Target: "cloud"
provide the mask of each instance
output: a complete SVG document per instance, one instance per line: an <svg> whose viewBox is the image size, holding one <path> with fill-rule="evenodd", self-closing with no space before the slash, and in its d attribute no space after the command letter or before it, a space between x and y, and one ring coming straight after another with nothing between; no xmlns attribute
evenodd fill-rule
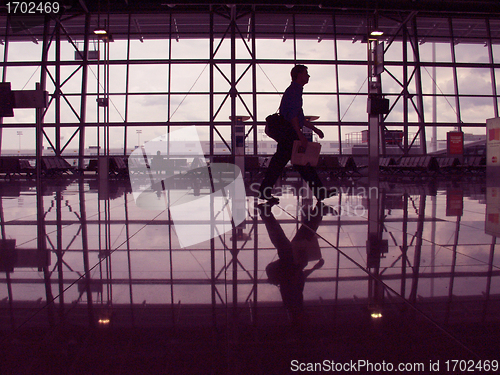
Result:
<svg viewBox="0 0 500 375"><path fill-rule="evenodd" d="M462 95L467 94L492 95L491 74L490 69L484 68L457 68L457 73L459 93Z"/></svg>

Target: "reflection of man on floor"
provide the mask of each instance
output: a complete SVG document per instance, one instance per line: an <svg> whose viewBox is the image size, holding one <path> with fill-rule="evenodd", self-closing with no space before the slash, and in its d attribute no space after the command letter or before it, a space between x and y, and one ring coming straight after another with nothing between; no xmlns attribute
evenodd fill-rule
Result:
<svg viewBox="0 0 500 375"><path fill-rule="evenodd" d="M303 296L304 285L307 277L315 270L321 267L325 263L321 257L318 239L316 235L316 231L322 220L324 213L329 207L319 202L313 209L306 210L303 214L302 224L291 241L286 236L279 223L272 213L272 204L262 204L258 206L259 212L268 232L271 242L277 250L279 259L269 264L266 268L266 272L270 283L279 286L284 305L289 312L294 325L303 323L304 319ZM319 254L319 261L310 270L304 270L308 263L308 256L312 254Z"/></svg>

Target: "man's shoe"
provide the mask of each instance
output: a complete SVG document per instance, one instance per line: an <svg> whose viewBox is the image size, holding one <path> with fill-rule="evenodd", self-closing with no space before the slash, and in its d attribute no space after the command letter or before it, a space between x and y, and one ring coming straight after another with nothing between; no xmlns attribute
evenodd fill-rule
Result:
<svg viewBox="0 0 500 375"><path fill-rule="evenodd" d="M279 203L279 201L277 198L273 198L276 199L274 200L269 200L264 203L261 203L257 205L257 207L262 215L265 216L270 216L272 215L272 211L271 210L274 205L278 203L275 200L278 200Z"/></svg>
<svg viewBox="0 0 500 375"><path fill-rule="evenodd" d="M259 191L257 194L257 198L260 199L265 200L267 204L276 205L274 204L279 204L279 199L271 195L268 196L263 193L264 192Z"/></svg>

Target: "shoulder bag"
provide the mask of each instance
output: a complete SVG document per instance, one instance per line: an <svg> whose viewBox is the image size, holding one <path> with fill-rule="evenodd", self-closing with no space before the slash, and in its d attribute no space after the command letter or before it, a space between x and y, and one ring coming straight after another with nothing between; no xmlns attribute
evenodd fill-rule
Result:
<svg viewBox="0 0 500 375"><path fill-rule="evenodd" d="M280 136L284 131L286 126L286 120L282 115L278 113L274 113L266 117L266 121L265 134L277 142Z"/></svg>

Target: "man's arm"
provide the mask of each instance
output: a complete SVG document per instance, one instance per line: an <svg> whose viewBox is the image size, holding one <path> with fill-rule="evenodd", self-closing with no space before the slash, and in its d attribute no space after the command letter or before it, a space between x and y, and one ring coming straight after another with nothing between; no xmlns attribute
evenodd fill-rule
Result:
<svg viewBox="0 0 500 375"><path fill-rule="evenodd" d="M293 128L297 134L298 137L301 142L301 148L302 146L305 150L307 147L308 141L307 139L302 132L300 128L298 117L294 117L293 119L292 117L291 123Z"/></svg>
<svg viewBox="0 0 500 375"><path fill-rule="evenodd" d="M313 130L319 137L321 139L325 138L324 137L324 133L319 129L308 121L305 121L304 124L304 126L309 128Z"/></svg>

